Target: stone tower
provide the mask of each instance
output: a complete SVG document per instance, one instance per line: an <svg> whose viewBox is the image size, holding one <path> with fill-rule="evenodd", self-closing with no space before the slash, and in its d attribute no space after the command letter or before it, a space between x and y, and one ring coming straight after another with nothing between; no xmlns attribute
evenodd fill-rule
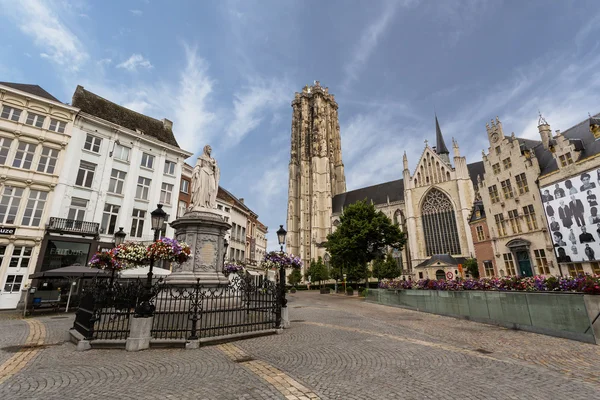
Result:
<svg viewBox="0 0 600 400"><path fill-rule="evenodd" d="M334 195L347 191L341 152L341 142L337 103L332 95L316 81L313 86L305 86L301 93L295 93L295 98L292 102L291 155L289 167L289 183L287 225L287 252L301 256L306 266L314 259L324 255L325 250L322 246L331 230L332 200Z"/></svg>

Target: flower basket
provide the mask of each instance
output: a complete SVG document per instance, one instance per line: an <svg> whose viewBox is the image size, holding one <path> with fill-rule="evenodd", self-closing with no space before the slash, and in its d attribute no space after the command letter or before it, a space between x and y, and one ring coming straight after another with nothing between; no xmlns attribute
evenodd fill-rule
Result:
<svg viewBox="0 0 600 400"><path fill-rule="evenodd" d="M116 249L111 249L110 251L104 252L98 252L93 256L88 264L90 268L114 270L118 271L124 268L124 264L115 258Z"/></svg>
<svg viewBox="0 0 600 400"><path fill-rule="evenodd" d="M223 273L227 276L231 274L240 274L244 271L244 267L240 265L233 263L230 262L225 264L223 269Z"/></svg>
<svg viewBox="0 0 600 400"><path fill-rule="evenodd" d="M175 239L163 237L150 245L147 249L147 258L155 257L153 258L181 264L185 262L189 259L191 252L190 247L184 242L179 242Z"/></svg>
<svg viewBox="0 0 600 400"><path fill-rule="evenodd" d="M265 255L261 265L266 269L277 269L281 267L298 269L302 267L302 262L301 258L297 256L291 255L281 252L272 251L266 254Z"/></svg>
<svg viewBox="0 0 600 400"><path fill-rule="evenodd" d="M126 242L113 249L115 252L115 258L121 263L131 267L141 266L149 263L149 259L147 249L144 245L139 243L133 242Z"/></svg>

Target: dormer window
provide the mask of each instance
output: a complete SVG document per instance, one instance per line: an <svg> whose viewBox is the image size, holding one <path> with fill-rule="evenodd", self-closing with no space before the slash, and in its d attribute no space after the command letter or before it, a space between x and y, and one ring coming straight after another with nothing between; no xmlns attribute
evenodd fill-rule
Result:
<svg viewBox="0 0 600 400"><path fill-rule="evenodd" d="M570 152L567 153L559 156L559 159L562 167L566 167L568 165L573 164L573 160Z"/></svg>

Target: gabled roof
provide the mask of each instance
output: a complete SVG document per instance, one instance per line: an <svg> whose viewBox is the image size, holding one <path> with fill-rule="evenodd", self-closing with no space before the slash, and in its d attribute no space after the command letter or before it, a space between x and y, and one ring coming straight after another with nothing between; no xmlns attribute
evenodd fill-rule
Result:
<svg viewBox="0 0 600 400"><path fill-rule="evenodd" d="M436 266L438 262L441 264L458 266L459 264L463 264L466 262L466 258L462 257L452 257L451 255L443 254L438 254L431 256L431 258L417 265L416 268L422 268L432 266Z"/></svg>
<svg viewBox="0 0 600 400"><path fill-rule="evenodd" d="M167 144L177 147L179 146L171 129L165 127L162 121L153 118L136 112L114 103L95 94L86 90L82 86L78 85L72 99L72 105L79 108L84 112L134 131L140 130L145 135L152 137Z"/></svg>
<svg viewBox="0 0 600 400"><path fill-rule="evenodd" d="M49 100L55 101L60 103L60 101L38 85L17 83L7 82L0 82L0 85L2 85L34 95L45 98Z"/></svg>
<svg viewBox="0 0 600 400"><path fill-rule="evenodd" d="M333 196L332 203L333 213L340 213L342 209L352 204L365 199L369 202L373 202L375 204L386 204L389 198L390 202L400 201L404 199L404 184L403 179L393 181L358 189Z"/></svg>
<svg viewBox="0 0 600 400"><path fill-rule="evenodd" d="M477 222L486 218L485 210L483 204L484 203L480 200L474 202L471 212L469 223ZM479 216L477 212L477 211L479 211Z"/></svg>

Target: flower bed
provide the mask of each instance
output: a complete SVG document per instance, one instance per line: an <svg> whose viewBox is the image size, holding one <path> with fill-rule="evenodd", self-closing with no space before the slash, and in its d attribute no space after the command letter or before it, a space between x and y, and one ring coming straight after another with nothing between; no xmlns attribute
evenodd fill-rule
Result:
<svg viewBox="0 0 600 400"><path fill-rule="evenodd" d="M586 274L573 277L538 276L521 278L517 277L487 278L476 279L438 280L423 279L418 281L405 281L397 279L393 280L384 280L379 284L379 288L390 289L440 290L449 291L474 290L518 291L539 292L578 292L590 294L600 295L600 275L595 276Z"/></svg>

